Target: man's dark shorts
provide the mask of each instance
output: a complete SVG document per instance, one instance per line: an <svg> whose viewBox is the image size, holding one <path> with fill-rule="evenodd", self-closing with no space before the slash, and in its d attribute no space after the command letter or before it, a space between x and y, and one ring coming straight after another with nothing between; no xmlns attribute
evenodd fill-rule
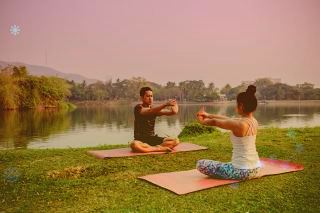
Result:
<svg viewBox="0 0 320 213"><path fill-rule="evenodd" d="M152 146L154 146L159 145L163 143L164 137L160 137L157 135L153 136L147 136L140 138L135 138L135 140L138 140L144 143L146 143Z"/></svg>

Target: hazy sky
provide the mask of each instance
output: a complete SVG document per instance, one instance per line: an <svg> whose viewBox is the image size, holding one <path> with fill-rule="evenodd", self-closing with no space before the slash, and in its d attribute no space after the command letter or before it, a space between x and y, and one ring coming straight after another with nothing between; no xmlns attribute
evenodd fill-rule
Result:
<svg viewBox="0 0 320 213"><path fill-rule="evenodd" d="M306 81L320 85L320 0L209 0L67 0L0 0L0 61L17 61L37 65L46 65L45 52L47 50L47 66L51 67L63 72L81 74L87 77L103 80L120 77L121 79L136 76L141 76L149 80L163 84L168 81L198 80L202 79L206 82L213 82L219 87L228 83L234 86L245 80L253 80L260 77L281 78L284 83L294 84ZM17 37L9 33L10 26L15 24L21 27L21 32Z"/></svg>

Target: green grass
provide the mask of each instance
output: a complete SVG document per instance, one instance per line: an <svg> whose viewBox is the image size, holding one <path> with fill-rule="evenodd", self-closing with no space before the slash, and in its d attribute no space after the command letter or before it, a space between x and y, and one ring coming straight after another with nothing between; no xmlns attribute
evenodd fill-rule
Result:
<svg viewBox="0 0 320 213"><path fill-rule="evenodd" d="M136 178L143 175L193 169L197 161L204 158L225 161L230 161L232 148L227 133L215 132L198 136L184 136L182 140L210 147L205 151L201 151L182 153L101 160L87 155L85 151L97 148L30 150L0 150L0 211L13 212L89 212L93 211L104 212L319 212L320 160L320 127L314 128L286 129L271 128L259 130L257 141L257 148L260 156L288 160L303 164L306 168L302 171L266 177L239 183L236 187L224 186L209 189L181 196ZM98 149L109 149L122 146L103 146Z"/></svg>

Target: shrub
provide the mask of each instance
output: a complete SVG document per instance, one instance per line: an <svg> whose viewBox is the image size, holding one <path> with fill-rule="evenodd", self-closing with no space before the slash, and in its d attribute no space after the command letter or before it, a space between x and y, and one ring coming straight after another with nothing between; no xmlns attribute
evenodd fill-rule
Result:
<svg viewBox="0 0 320 213"><path fill-rule="evenodd" d="M189 136L195 136L207 133L211 133L215 131L217 131L216 128L209 126L205 126L200 124L196 122L193 122L186 125L181 132L178 137Z"/></svg>

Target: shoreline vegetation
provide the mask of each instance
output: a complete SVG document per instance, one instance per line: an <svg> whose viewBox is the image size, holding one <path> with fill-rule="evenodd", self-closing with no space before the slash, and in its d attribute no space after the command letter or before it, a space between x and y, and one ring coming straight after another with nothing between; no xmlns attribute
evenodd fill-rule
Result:
<svg viewBox="0 0 320 213"><path fill-rule="evenodd" d="M239 85L232 87L228 84L221 88L216 88L213 82L206 85L203 80L188 80L176 83L169 81L164 86L147 80L141 77L134 77L130 79L118 79L114 82L111 80L104 82L100 81L88 85L86 82L78 83L60 78L56 77L35 76L29 75L26 66L9 66L0 70L0 109L7 110L30 108L37 108L44 109L48 108L67 109L71 109L76 106L70 103L78 103L79 106L104 105L112 106L115 103L126 104L139 101L139 89L144 86L149 86L153 89L155 96L155 100L164 101L171 98L175 98L180 104L206 104L210 103L221 104L232 102L236 99L236 95L240 92L245 91L249 84L254 84L257 88L256 96L261 104L282 101L286 101L295 100L302 104L303 100L320 100L320 88L315 88L313 84L306 82L292 86L267 78L260 78L250 82L244 82Z"/></svg>
<svg viewBox="0 0 320 213"><path fill-rule="evenodd" d="M69 89L70 87L67 82L63 79L55 77L46 77L42 76L40 77L28 75L28 72L25 66L17 67L15 66L10 69L6 69L1 70L0 75L0 109L7 110L26 109L30 108L41 109L56 108L65 109L65 108L69 109L75 107L69 102L65 99L71 94Z"/></svg>
<svg viewBox="0 0 320 213"><path fill-rule="evenodd" d="M303 171L265 177L257 179L200 191L180 196L151 184L137 178L145 175L166 172L194 169L198 159L213 159L225 162L230 161L232 152L232 146L229 140L229 134L215 129L202 129L197 127L197 133L190 135L195 127L191 125L180 136L180 141L186 141L208 147L208 150L181 153L109 159L101 160L88 155L87 151L97 149L110 149L123 147L127 145L104 145L99 147L54 149L0 150L0 169L1 173L0 190L1 210L8 212L32 212L40 209L45 212L64 212L68 211L83 212L91 211L110 212L130 212L134 211L145 212L259 212L318 212L320 199L319 195L320 161L319 151L320 127L307 128L268 128L259 130L256 143L259 156L290 161L305 165Z"/></svg>

